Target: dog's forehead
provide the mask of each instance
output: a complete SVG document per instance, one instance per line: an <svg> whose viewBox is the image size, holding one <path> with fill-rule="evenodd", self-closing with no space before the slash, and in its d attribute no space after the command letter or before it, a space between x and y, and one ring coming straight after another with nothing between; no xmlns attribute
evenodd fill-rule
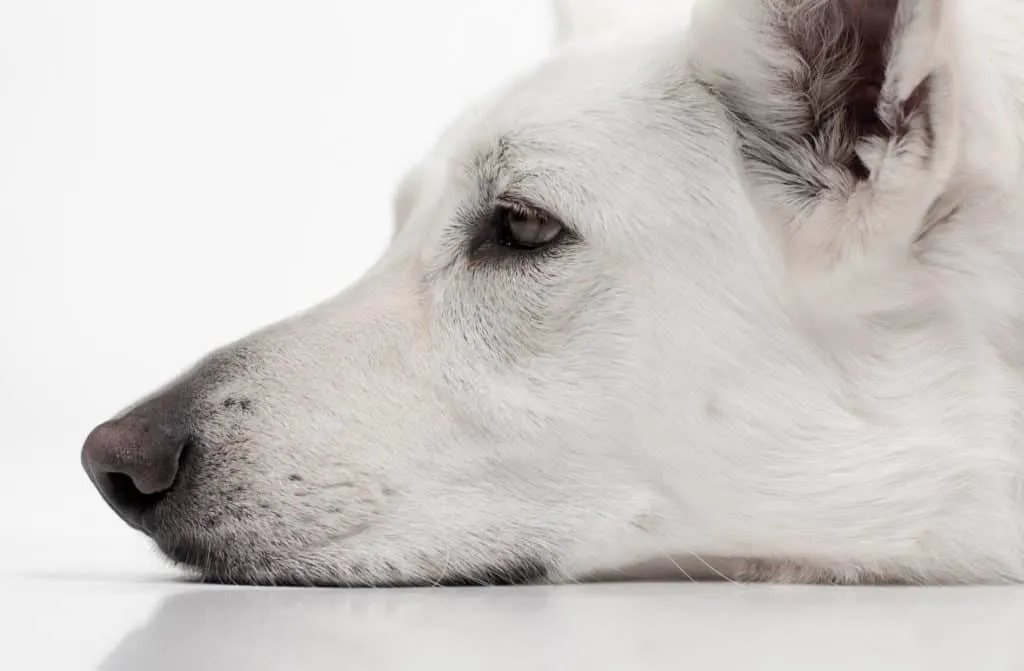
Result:
<svg viewBox="0 0 1024 671"><path fill-rule="evenodd" d="M530 72L507 85L473 107L450 127L439 147L447 156L467 166L499 161L514 168L516 162L556 153L564 158L579 154L579 150L626 131L620 127L632 125L658 113L666 101L665 93L687 77L687 68L677 49L677 35L657 34L643 38L620 39L589 42L560 52Z"/></svg>
<svg viewBox="0 0 1024 671"><path fill-rule="evenodd" d="M720 161L720 152L708 147L721 141L723 127L711 94L698 85L681 47L686 36L676 31L574 45L464 112L441 137L432 152L403 181L394 203L398 230L405 230L405 221L416 220L426 236L438 226L437 212L455 212L499 196L517 197L571 220L583 201L600 202L591 195L621 188L624 169L634 173L629 180L647 180L648 185L704 172L707 161ZM667 156L673 168L665 170Z"/></svg>

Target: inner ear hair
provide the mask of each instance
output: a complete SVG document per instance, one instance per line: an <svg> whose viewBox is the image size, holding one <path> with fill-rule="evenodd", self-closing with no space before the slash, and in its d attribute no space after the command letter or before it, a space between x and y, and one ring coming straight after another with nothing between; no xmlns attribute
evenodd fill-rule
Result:
<svg viewBox="0 0 1024 671"><path fill-rule="evenodd" d="M803 65L792 73L792 92L806 100L805 125L812 135L825 133L823 148L831 150L834 159L861 179L868 178L868 172L852 146L864 137L891 135L898 132L900 124L920 106L920 96L897 109L880 103L895 31L898 1L894 0L810 0L794 10L783 12L775 18L780 24L778 28L795 51Z"/></svg>
<svg viewBox="0 0 1024 671"><path fill-rule="evenodd" d="M822 169L843 169L856 179L868 179L869 172L857 150L858 143L870 138L891 138L907 131L909 118L926 110L930 79L926 74L903 99L883 98L883 93L899 92L887 84L898 36L908 18L908 7L919 3L894 0L769 0L766 4L767 35L773 36L764 47L785 50L787 58L783 61L761 64L776 69L774 81L767 82L772 90L766 92L748 88L741 72L732 81L729 75L711 80L710 84L740 118L758 126L760 132L771 132L777 142L811 144ZM751 150L756 152L765 139L758 138ZM810 183L807 188L825 188L829 185Z"/></svg>
<svg viewBox="0 0 1024 671"><path fill-rule="evenodd" d="M768 203L802 257L820 259L827 265L852 252L861 255L871 247L895 245L904 255L918 237L951 175L957 136L952 73L940 56L945 16L943 0L722 0L694 27L696 44L692 54L699 77L732 115L740 140L740 149L754 183L768 187Z"/></svg>

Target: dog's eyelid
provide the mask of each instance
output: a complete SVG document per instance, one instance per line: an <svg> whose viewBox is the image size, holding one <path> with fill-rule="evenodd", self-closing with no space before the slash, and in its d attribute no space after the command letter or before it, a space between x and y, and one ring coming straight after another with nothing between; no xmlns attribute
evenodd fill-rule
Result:
<svg viewBox="0 0 1024 671"><path fill-rule="evenodd" d="M549 214L542 208L522 199L503 197L495 198L494 206L498 208L504 208L509 210L522 217L535 217L541 219L558 221L558 219Z"/></svg>
<svg viewBox="0 0 1024 671"><path fill-rule="evenodd" d="M526 199L510 195L504 195L493 199L493 209L503 208L509 210L522 217L534 217L545 223L557 225L568 234L575 235L576 233L572 226L568 225L563 218L554 214L548 209L538 205Z"/></svg>

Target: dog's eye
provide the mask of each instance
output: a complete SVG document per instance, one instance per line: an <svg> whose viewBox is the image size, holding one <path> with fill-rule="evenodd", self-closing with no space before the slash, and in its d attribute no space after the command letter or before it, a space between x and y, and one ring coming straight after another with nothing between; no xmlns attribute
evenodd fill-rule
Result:
<svg viewBox="0 0 1024 671"><path fill-rule="evenodd" d="M560 222L546 215L517 206L500 204L495 209L493 222L495 229L497 242L502 246L526 250L538 249L555 242L563 233L564 227Z"/></svg>

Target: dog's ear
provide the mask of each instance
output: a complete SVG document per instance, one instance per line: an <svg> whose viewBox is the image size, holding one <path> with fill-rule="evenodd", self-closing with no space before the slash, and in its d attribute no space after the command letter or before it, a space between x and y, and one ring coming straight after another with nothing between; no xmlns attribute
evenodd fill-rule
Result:
<svg viewBox="0 0 1024 671"><path fill-rule="evenodd" d="M694 0L553 0L557 27L557 38L560 43L567 43L582 39L664 22L670 17L688 18Z"/></svg>
<svg viewBox="0 0 1024 671"><path fill-rule="evenodd" d="M739 131L744 157L755 180L774 185L774 204L807 214L818 200L834 205L827 218L845 222L853 216L863 223L886 208L884 219L904 218L915 228L939 193L950 174L957 146L955 52L955 0L718 0L705 3L694 16L690 37L690 57L700 79L725 103ZM831 243L829 230L821 230L816 245ZM912 239L917 232L909 229L902 237Z"/></svg>

